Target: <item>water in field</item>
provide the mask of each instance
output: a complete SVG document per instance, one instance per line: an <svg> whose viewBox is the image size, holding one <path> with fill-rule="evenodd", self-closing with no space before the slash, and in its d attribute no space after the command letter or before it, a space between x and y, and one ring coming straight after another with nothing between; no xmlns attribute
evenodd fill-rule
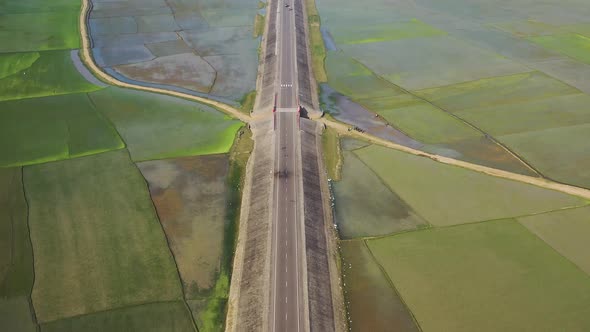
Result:
<svg viewBox="0 0 590 332"><path fill-rule="evenodd" d="M254 19L258 12L265 13L265 8L258 9L256 1L203 1L199 2L152 0L144 4L100 2L96 3L91 12L89 22L93 45L93 54L98 64L105 69L114 71L119 75L139 82L167 88L173 87L186 89L216 98L223 98L236 102L255 87L258 64L257 48L261 39L253 38Z"/></svg>
<svg viewBox="0 0 590 332"><path fill-rule="evenodd" d="M375 136L406 146L417 148L423 145L414 140L395 128L391 126L384 120L357 103L356 103L349 98L335 91L328 84L322 84L321 87L322 92L321 99L326 111L336 119L361 129Z"/></svg>

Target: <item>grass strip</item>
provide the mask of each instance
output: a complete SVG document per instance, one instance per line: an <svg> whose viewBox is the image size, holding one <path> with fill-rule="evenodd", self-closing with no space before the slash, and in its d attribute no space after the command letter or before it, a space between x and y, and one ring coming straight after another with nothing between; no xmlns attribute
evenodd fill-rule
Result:
<svg viewBox="0 0 590 332"><path fill-rule="evenodd" d="M324 162L325 166L327 170L328 176L331 180L339 181L341 177L340 170L341 172L342 158L341 151L339 134L335 130L331 128L327 128L323 131L322 138L322 147Z"/></svg>
<svg viewBox="0 0 590 332"><path fill-rule="evenodd" d="M306 0L306 10L307 10L310 44L312 59L312 67L316 81L322 83L328 80L324 65L326 54L325 47L320 29L321 24L321 20L315 4L315 0Z"/></svg>
<svg viewBox="0 0 590 332"><path fill-rule="evenodd" d="M255 19L253 33L253 37L257 38L261 36L263 36L262 35L264 31L265 20L263 15L259 14L256 14Z"/></svg>

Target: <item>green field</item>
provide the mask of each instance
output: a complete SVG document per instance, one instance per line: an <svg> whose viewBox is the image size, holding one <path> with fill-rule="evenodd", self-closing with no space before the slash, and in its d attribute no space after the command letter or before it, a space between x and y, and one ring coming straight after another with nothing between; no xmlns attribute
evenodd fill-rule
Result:
<svg viewBox="0 0 590 332"><path fill-rule="evenodd" d="M354 26L349 26L348 29L342 28L335 30L333 34L335 41L339 44L361 44L387 41L410 38L443 36L448 33L437 29L416 19L412 19L408 21L384 23L375 25L368 25L360 27Z"/></svg>
<svg viewBox="0 0 590 332"><path fill-rule="evenodd" d="M4 54L0 55L0 79L12 75L28 68L39 59L40 55L38 52L31 52L27 53L12 53Z"/></svg>
<svg viewBox="0 0 590 332"><path fill-rule="evenodd" d="M514 220L503 220L476 224L406 233L382 239L368 241L369 248L383 267L424 331L584 331L590 329L590 277L576 267Z"/></svg>
<svg viewBox="0 0 590 332"><path fill-rule="evenodd" d="M351 331L401 331L410 332L419 330L406 306L396 292L387 277L373 258L364 241L341 241L340 246L340 252L342 259L343 282L345 286L344 290L350 322Z"/></svg>
<svg viewBox="0 0 590 332"><path fill-rule="evenodd" d="M590 64L590 36L586 36L574 33L566 34L550 36L541 36L531 37L530 39L534 42L550 50L564 54L574 59L584 63Z"/></svg>
<svg viewBox="0 0 590 332"><path fill-rule="evenodd" d="M426 38L411 38L371 43L339 45L343 52L366 66L376 74L396 85L411 91L460 83L496 76L508 75L530 71L527 67L493 52L476 47L472 43L464 41L452 35Z"/></svg>
<svg viewBox="0 0 590 332"><path fill-rule="evenodd" d="M35 261L35 283L32 296L38 321L42 323L73 316L150 302L178 300L182 298L182 291L176 267L148 193L146 182L130 159L125 149L81 158L26 167L24 174L25 188L29 205L29 218Z"/></svg>
<svg viewBox="0 0 590 332"><path fill-rule="evenodd" d="M333 184L333 191L335 202L334 211L340 237L347 239L358 237L377 236L424 227L428 225L409 205L394 192L387 187L378 176L351 152L345 151L344 156L341 180Z"/></svg>
<svg viewBox="0 0 590 332"><path fill-rule="evenodd" d="M74 49L79 47L80 39L78 29L78 19L80 2L74 1L70 1L78 6L60 10L44 12L36 12L12 14L6 14L2 16L2 30L0 30L0 52L15 52L34 51L51 50ZM43 2L39 1L35 1L37 5L44 7Z"/></svg>
<svg viewBox="0 0 590 332"><path fill-rule="evenodd" d="M390 83L377 77L367 68L350 57L341 52L333 51L328 51L326 59L326 68L328 75L328 81L331 87L335 89L339 92L350 97L354 100L403 95L404 92Z"/></svg>
<svg viewBox="0 0 590 332"><path fill-rule="evenodd" d="M471 138L481 137L482 133L474 129L456 118L433 105L425 102L420 102L411 105L394 109L377 112L386 120L412 137L422 142L431 144L444 143Z"/></svg>
<svg viewBox="0 0 590 332"><path fill-rule="evenodd" d="M76 332L80 331L97 332L107 331L112 332L142 331L151 332L174 331L183 332L196 331L192 323L189 310L181 301L169 302L151 303L136 306L95 313L87 315L63 319L42 324L41 329L42 332Z"/></svg>
<svg viewBox="0 0 590 332"><path fill-rule="evenodd" d="M61 96L34 98L0 102L0 166L24 165L37 163L71 158L123 148L124 144L113 127L94 107L86 94L70 94Z"/></svg>
<svg viewBox="0 0 590 332"><path fill-rule="evenodd" d="M491 135L498 136L559 127L571 126L586 123L590 123L590 112L587 111L590 103L590 96L583 94L570 94L542 99L533 99L519 103L495 105L493 104L487 107L470 109L458 112L455 112L456 115L475 125Z"/></svg>
<svg viewBox="0 0 590 332"><path fill-rule="evenodd" d="M30 293L33 286L34 277L33 264L33 255L27 222L27 205L23 191L22 174L22 168L0 169L0 322L2 322L2 329L9 331L36 331L33 315L30 304Z"/></svg>
<svg viewBox="0 0 590 332"><path fill-rule="evenodd" d="M341 177L341 172L342 154L339 135L334 129L326 128L322 134L322 149L323 161L328 174L328 178L334 181L339 181Z"/></svg>
<svg viewBox="0 0 590 332"><path fill-rule="evenodd" d="M558 192L495 177L453 166L442 164L429 159L373 145L353 152L378 175L387 186L393 190L420 215L433 225L442 226L531 214L568 207L586 205L587 201Z"/></svg>
<svg viewBox="0 0 590 332"><path fill-rule="evenodd" d="M173 97L111 87L88 95L101 113L111 120L127 145L134 161L139 161L197 155L224 153L228 152L232 144L235 134L242 123L236 120L230 119L222 113L207 106Z"/></svg>
<svg viewBox="0 0 590 332"><path fill-rule="evenodd" d="M558 252L575 264L586 273L590 275L590 258L587 248L587 241L590 236L590 207L572 209L520 218L517 220L526 227L533 233L546 242Z"/></svg>
<svg viewBox="0 0 590 332"><path fill-rule="evenodd" d="M4 73L13 73L0 79L0 101L7 100L38 97L57 95L80 92L86 92L98 90L100 88L88 82L77 70L72 63L70 56L70 51L47 51L31 53L30 55L22 54L21 58L29 60L25 62L18 62L11 66L9 61L14 61L15 54L0 54L0 63L3 63ZM31 59L36 57L39 56L35 61L31 63ZM24 64L31 65L25 68Z"/></svg>
<svg viewBox="0 0 590 332"><path fill-rule="evenodd" d="M559 181L585 187L590 188L590 155L588 152L590 148L590 123L574 126L560 127L497 137L499 141L505 144L518 154L534 165L541 173L550 178Z"/></svg>
<svg viewBox="0 0 590 332"><path fill-rule="evenodd" d="M578 90L558 80L539 72L530 72L519 74L499 77L489 78L446 86L422 90L418 91L417 94L438 106L448 111L455 112L467 109L497 105L509 104L570 94L579 94Z"/></svg>
<svg viewBox="0 0 590 332"><path fill-rule="evenodd" d="M0 3L0 12L9 14L30 13L39 12L62 11L73 10L80 7L79 2L72 0L56 0L48 2L49 1L31 0L22 0L18 1L4 1Z"/></svg>

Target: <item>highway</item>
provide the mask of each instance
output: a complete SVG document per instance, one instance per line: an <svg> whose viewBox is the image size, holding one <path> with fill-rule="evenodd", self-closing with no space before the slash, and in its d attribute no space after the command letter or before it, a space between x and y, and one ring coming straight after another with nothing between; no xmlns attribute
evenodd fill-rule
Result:
<svg viewBox="0 0 590 332"><path fill-rule="evenodd" d="M303 263L305 252L302 230L301 200L301 172L299 160L300 138L298 121L296 57L295 52L295 34L294 11L284 6L295 0L283 1L278 6L277 24L279 39L277 50L279 58L279 72L277 86L277 110L274 116L275 126L275 171L274 184L272 238L271 251L273 258L271 262L271 286L270 331L306 331L303 278L305 267Z"/></svg>

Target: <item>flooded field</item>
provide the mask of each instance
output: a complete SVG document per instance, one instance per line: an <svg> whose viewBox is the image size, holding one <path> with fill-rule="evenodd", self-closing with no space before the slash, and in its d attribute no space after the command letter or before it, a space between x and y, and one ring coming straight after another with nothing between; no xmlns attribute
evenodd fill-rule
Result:
<svg viewBox="0 0 590 332"><path fill-rule="evenodd" d="M518 218L518 221L533 233L542 239L558 252L568 259L586 273L590 275L590 261L586 247L587 239L590 234L590 207L582 207L538 215Z"/></svg>
<svg viewBox="0 0 590 332"><path fill-rule="evenodd" d="M221 2L213 1L203 1L199 2L152 0L147 3L139 0L125 1L111 1L95 0L90 16L90 30L93 40L93 53L97 63L108 71L116 72L123 77L134 81L186 89L190 93L207 96L230 103L236 104L242 97L255 88L258 59L256 54L260 39L253 36L255 20L258 10L258 0L239 1L235 0Z"/></svg>

